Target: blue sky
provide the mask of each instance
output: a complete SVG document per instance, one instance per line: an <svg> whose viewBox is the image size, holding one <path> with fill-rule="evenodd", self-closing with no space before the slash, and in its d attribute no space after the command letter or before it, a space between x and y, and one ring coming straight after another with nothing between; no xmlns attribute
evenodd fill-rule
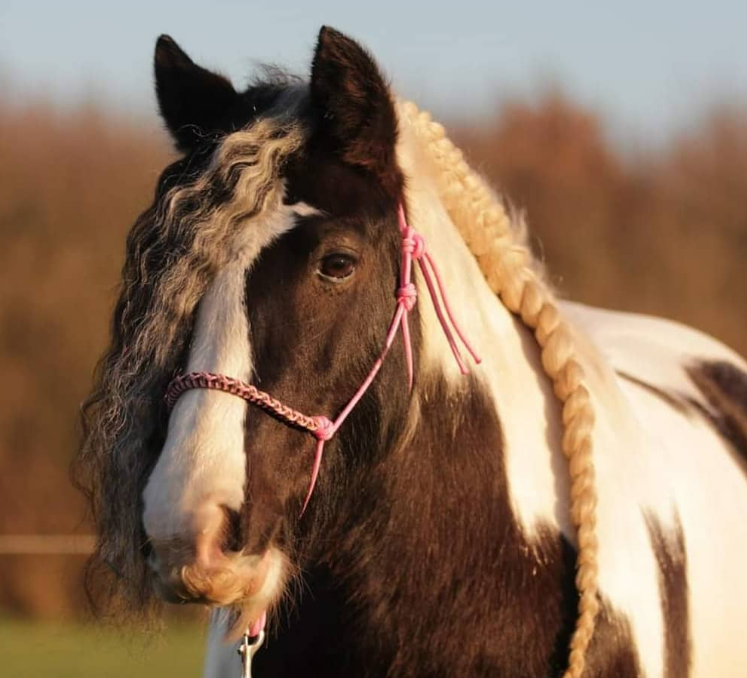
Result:
<svg viewBox="0 0 747 678"><path fill-rule="evenodd" d="M632 0L617 3L570 0L551 2L481 0L454 0L450 3L371 0L365 3L339 0L288 2L261 0L100 1L65 0L0 0L0 81L11 96L43 92L55 100L70 102L82 97L101 96L127 113L153 113L151 61L155 37L169 32L196 61L227 73L238 84L244 83L258 62L275 62L306 74L318 27L325 22L348 33L370 47L398 90L445 119L483 115L494 109L506 97L535 94L551 83L558 84L587 106L604 114L618 133L645 140L659 138L692 122L711 102L732 98L747 99L747 3L736 1L687 2Z"/></svg>

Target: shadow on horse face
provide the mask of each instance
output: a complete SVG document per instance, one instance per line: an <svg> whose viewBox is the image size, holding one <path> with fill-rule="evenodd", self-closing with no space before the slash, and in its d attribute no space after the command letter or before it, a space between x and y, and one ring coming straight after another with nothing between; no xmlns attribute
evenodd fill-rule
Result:
<svg viewBox="0 0 747 678"><path fill-rule="evenodd" d="M201 138L183 132L190 115L172 99L186 96L178 84L192 77L202 90L216 89L229 111L196 110L202 128L218 127L219 140L211 166L223 160L247 174L260 170L241 153L263 153L253 130L269 118L303 131L303 139L281 161L268 164L283 199L247 215L247 196L234 186L224 196L245 222L229 242L230 263L215 273L199 302L187 358L178 368L184 372L204 371L249 381L295 409L333 419L360 385L379 356L396 303L400 239L396 213L403 181L395 160L396 118L388 90L371 58L355 43L332 31L321 32L309 88L278 88L272 95L264 84L255 93L268 108L241 120L253 90L231 96L226 81L194 65L171 40L161 39L156 52L156 73L161 110L181 149L204 154ZM300 516L312 465L314 442L312 437L225 392L184 393L172 410L163 448L145 487L143 523L151 548L148 560L157 592L166 599L224 605L239 604L248 619L258 616L281 595L286 581L325 545L344 518L336 514L338 496L360 491L376 458L406 425L409 398L404 353L397 343L371 387L329 444L317 489L307 512ZM420 333L415 310L412 331L416 357ZM190 177L191 186L200 186L200 178Z"/></svg>

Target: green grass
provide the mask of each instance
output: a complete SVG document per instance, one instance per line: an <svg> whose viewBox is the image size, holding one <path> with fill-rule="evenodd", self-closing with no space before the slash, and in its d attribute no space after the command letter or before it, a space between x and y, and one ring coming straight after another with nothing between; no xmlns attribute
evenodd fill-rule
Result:
<svg viewBox="0 0 747 678"><path fill-rule="evenodd" d="M104 629L93 625L40 623L0 618L0 674L5 678L39 678L47 676L57 678L188 678L201 676L205 641L205 627L197 624L171 624L166 631L148 637L139 632Z"/></svg>

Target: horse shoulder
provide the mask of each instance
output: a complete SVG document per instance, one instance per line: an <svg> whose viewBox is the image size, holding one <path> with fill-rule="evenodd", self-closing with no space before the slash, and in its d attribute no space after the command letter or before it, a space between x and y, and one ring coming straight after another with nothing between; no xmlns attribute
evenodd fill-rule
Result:
<svg viewBox="0 0 747 678"><path fill-rule="evenodd" d="M664 639L660 673L648 670L647 675L742 675L747 667L747 653L738 639L747 606L747 593L740 584L747 551L747 465L747 451L739 448L747 438L747 364L738 354L706 334L675 322L647 316L607 311L565 302L562 308L585 344L593 393L599 400L595 455L599 496L600 584L616 606L629 613L638 645L643 639L642 664L651 668L659 664L651 638ZM674 673L678 655L686 656L689 648L691 673ZM658 588L659 611L643 602L651 593L652 577Z"/></svg>

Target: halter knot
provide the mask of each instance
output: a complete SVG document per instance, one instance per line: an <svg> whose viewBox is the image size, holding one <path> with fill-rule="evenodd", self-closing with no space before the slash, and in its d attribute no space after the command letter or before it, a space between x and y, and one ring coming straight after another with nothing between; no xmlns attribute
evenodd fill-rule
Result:
<svg viewBox="0 0 747 678"><path fill-rule="evenodd" d="M323 415L312 417L316 425L316 429L313 431L313 435L320 441L327 441L331 439L335 432L334 424L330 419Z"/></svg>
<svg viewBox="0 0 747 678"><path fill-rule="evenodd" d="M405 310L409 312L414 308L417 300L417 290L414 284L411 282L397 289L397 299L400 304L404 306Z"/></svg>
<svg viewBox="0 0 747 678"><path fill-rule="evenodd" d="M414 260L420 260L425 255L426 249L425 239L410 226L407 226L403 233L402 248L403 252L410 254Z"/></svg>

